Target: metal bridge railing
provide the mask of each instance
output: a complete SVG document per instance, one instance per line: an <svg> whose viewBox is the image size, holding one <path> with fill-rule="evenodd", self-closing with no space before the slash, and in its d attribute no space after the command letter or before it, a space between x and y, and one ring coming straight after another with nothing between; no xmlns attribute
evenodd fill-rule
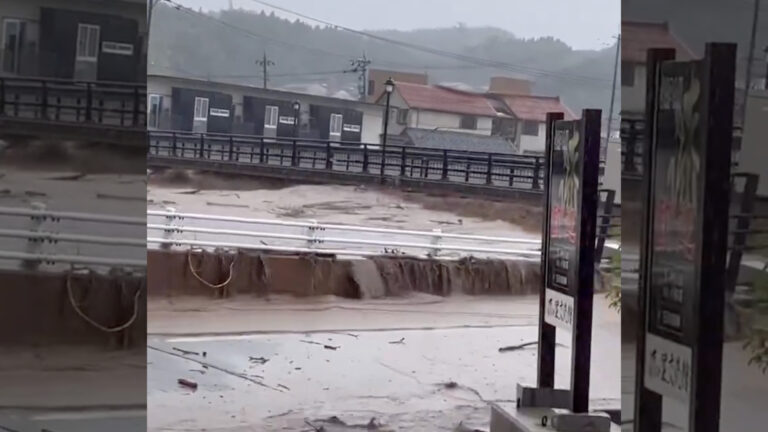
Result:
<svg viewBox="0 0 768 432"><path fill-rule="evenodd" d="M291 221L183 213L170 209L166 211L147 211L148 244L167 249L175 247L243 249L299 253L311 253L356 256L399 255L445 259L455 259L464 256L493 257L515 257L521 259L538 261L540 257L540 240L535 238L486 236L449 233L439 230L421 231L319 223L315 221ZM608 241L608 247L618 248L617 242ZM279 240L269 244L263 240Z"/></svg>
<svg viewBox="0 0 768 432"><path fill-rule="evenodd" d="M0 263L29 270L54 267L58 265L75 265L91 267L121 267L139 269L146 268L145 248L147 243L136 233L144 230L146 219L107 215L49 211L39 204L35 209L0 207L0 216L4 221L3 226L0 230ZM104 235L92 235L94 231L104 232ZM118 235L121 231L126 234Z"/></svg>
<svg viewBox="0 0 768 432"><path fill-rule="evenodd" d="M0 76L0 117L14 118L18 119L88 124L135 129L146 129L146 85L138 83L118 83L98 81L83 81L46 78L4 77Z"/></svg>
<svg viewBox="0 0 768 432"><path fill-rule="evenodd" d="M309 139L169 131L150 131L149 155L162 158L207 160L213 163L267 165L309 170L320 170L376 176L396 177L497 187L506 187L537 192L542 191L544 180L544 156L538 156L446 150L397 145L388 145L385 152L381 145Z"/></svg>

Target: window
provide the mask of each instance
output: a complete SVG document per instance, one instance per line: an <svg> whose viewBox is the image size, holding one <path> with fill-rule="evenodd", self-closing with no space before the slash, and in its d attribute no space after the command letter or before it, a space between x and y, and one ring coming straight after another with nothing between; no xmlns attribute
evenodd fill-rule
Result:
<svg viewBox="0 0 768 432"><path fill-rule="evenodd" d="M399 109L397 112L397 123L401 125L407 125L407 123L409 111L408 109Z"/></svg>
<svg viewBox="0 0 768 432"><path fill-rule="evenodd" d="M329 135L332 139L335 136L340 138L342 129L342 124L343 118L341 114L331 114L330 119L329 131Z"/></svg>
<svg viewBox="0 0 768 432"><path fill-rule="evenodd" d="M205 98L195 97L194 116L194 120L203 121L207 121L208 115L209 99Z"/></svg>
<svg viewBox="0 0 768 432"><path fill-rule="evenodd" d="M148 127L157 129L159 126L159 118L161 113L162 107L162 96L155 94L149 94L149 110Z"/></svg>
<svg viewBox="0 0 768 432"><path fill-rule="evenodd" d="M373 80L369 80L368 83L368 89L367 94L368 96L372 96L374 94L375 90L375 81Z"/></svg>
<svg viewBox="0 0 768 432"><path fill-rule="evenodd" d="M460 126L458 126L462 129L468 129L473 130L477 129L477 118L472 116L462 116L460 122Z"/></svg>
<svg viewBox="0 0 768 432"><path fill-rule="evenodd" d="M624 87L633 87L635 84L635 64L627 62L621 62L621 85Z"/></svg>
<svg viewBox="0 0 768 432"><path fill-rule="evenodd" d="M278 106L266 106L265 111L264 128L277 128L278 120Z"/></svg>
<svg viewBox="0 0 768 432"><path fill-rule="evenodd" d="M2 56L3 60L2 67L2 71L10 73L18 73L21 59L21 53L24 42L25 44L26 23L22 21L14 19L7 19L3 21Z"/></svg>
<svg viewBox="0 0 768 432"><path fill-rule="evenodd" d="M539 136L539 127L540 123L535 121L524 121L522 124L522 135L531 136Z"/></svg>
<svg viewBox="0 0 768 432"><path fill-rule="evenodd" d="M88 61L97 61L98 53L100 30L99 26L84 24L78 24L77 47L77 60Z"/></svg>

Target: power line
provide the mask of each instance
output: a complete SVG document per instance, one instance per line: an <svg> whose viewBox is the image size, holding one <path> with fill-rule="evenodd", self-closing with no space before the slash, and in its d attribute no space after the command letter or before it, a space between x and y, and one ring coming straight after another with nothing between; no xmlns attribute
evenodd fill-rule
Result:
<svg viewBox="0 0 768 432"><path fill-rule="evenodd" d="M256 3L319 23L324 24L333 28L345 31L369 38L411 49L474 64L483 64L494 68L528 73L544 77L549 77L569 79L573 78L591 81L610 82L610 80L574 74L565 74L557 72L525 67L508 63L475 57L433 48L393 39L354 29L316 18L282 7L278 6L262 0L250 0Z"/></svg>

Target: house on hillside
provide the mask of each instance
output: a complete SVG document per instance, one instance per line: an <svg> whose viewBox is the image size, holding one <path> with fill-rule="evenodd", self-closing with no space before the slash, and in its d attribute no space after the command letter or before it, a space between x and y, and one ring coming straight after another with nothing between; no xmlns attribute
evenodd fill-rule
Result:
<svg viewBox="0 0 768 432"><path fill-rule="evenodd" d="M545 131L546 113L551 112L563 112L566 119L574 119L574 115L557 97L537 96L531 94L532 82L525 80L503 77L493 77L487 93L470 92L442 86L397 82L390 101L389 135L400 135L406 131L425 130L451 132L477 136L494 137L494 142L487 145L496 146L500 142L506 142L515 154L542 154L545 150L546 135ZM384 105L386 96L382 94L377 102ZM467 145L479 144L477 140L467 139ZM454 144L460 135L448 141Z"/></svg>
<svg viewBox="0 0 768 432"><path fill-rule="evenodd" d="M390 101L390 115L389 134L398 135L406 128L413 128L450 131L489 136L491 135L494 119L505 115L497 112L486 97L482 94L461 91L445 87L401 82L396 82L394 91ZM381 105L385 103L386 94L382 94L377 102Z"/></svg>
<svg viewBox="0 0 768 432"><path fill-rule="evenodd" d="M546 114L552 112L563 112L565 120L572 120L577 117L560 101L559 97L538 96L521 94L515 95L493 94L487 96L501 102L514 120L512 128L513 138L520 154L544 154L546 144Z"/></svg>
<svg viewBox="0 0 768 432"><path fill-rule="evenodd" d="M621 78L622 104L621 113L622 117L643 117L645 108L646 70L646 62L647 50L654 48L671 48L676 50L676 59L683 61L695 58L694 53L679 39L673 33L666 22L662 23L657 23L622 21L621 34Z"/></svg>
<svg viewBox="0 0 768 432"><path fill-rule="evenodd" d="M86 0L55 1L45 0L1 0L0 5L0 44L0 76L43 77L92 81L145 82L146 78L147 31L146 26L146 0L126 0L109 2Z"/></svg>

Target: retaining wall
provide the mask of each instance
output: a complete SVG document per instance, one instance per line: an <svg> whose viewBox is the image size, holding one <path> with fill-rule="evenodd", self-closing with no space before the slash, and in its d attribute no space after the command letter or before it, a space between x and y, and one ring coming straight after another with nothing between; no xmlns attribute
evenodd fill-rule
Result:
<svg viewBox="0 0 768 432"><path fill-rule="evenodd" d="M412 292L420 292L444 296L459 293L474 295L485 294L527 295L537 293L540 285L539 262L511 260L471 260L447 261L397 257L379 257L368 259L339 259L327 256L291 255L240 251L236 254L227 252L196 252L149 250L148 255L148 296L205 295L215 297L249 294L264 296L271 294L287 294L297 296L332 295L349 298L371 298L406 295Z"/></svg>
<svg viewBox="0 0 768 432"><path fill-rule="evenodd" d="M134 276L76 275L71 276L71 287L75 302L83 313L97 323L111 329L128 322L134 314L134 300L138 291L138 307L134 323L123 331L110 333L98 329L78 315L71 302L68 294L66 274L16 271L0 271L0 343L5 345L20 344L30 345L30 341L37 345L62 344L72 345L81 344L100 344L117 348L125 348L146 345L146 300L145 279Z"/></svg>

